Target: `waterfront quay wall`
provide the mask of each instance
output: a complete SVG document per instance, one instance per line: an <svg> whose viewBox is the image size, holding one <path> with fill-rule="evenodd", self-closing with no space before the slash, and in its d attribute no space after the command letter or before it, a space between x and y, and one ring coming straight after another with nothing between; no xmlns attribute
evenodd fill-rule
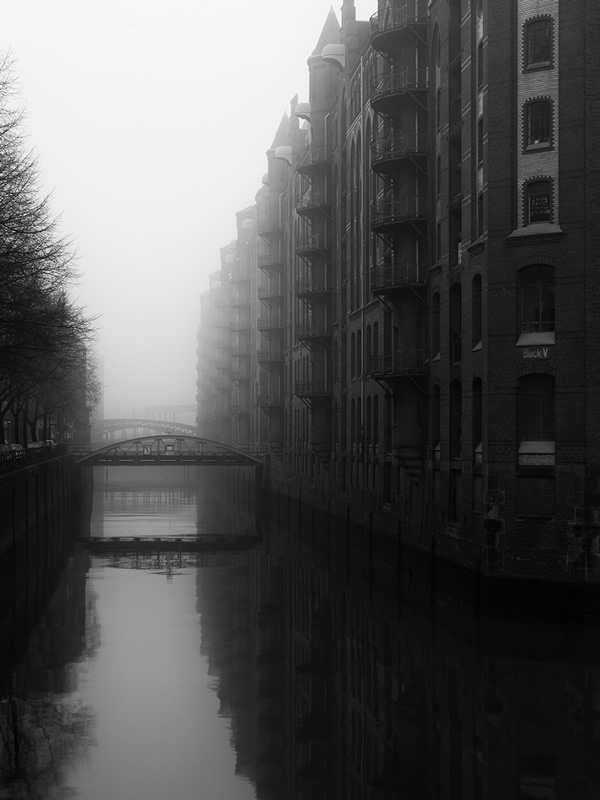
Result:
<svg viewBox="0 0 600 800"><path fill-rule="evenodd" d="M78 468L72 456L61 456L13 470L0 478L0 648L7 654L16 655L23 646L56 583L72 549L79 525L81 500L86 473Z"/></svg>
<svg viewBox="0 0 600 800"><path fill-rule="evenodd" d="M291 476L277 466L266 463L260 499L261 516L272 524L282 526L346 566L349 571L393 592L415 581L427 587L431 593L443 595L485 613L506 616L527 616L557 620L578 618L584 615L600 616L600 584L583 580L566 571L562 575L522 575L510 571L509 566L492 562L490 555L498 550L493 534L483 532L480 543L455 536L451 528L433 523L427 508L415 495L401 506L381 510L370 505L361 495L351 498L333 494L325 487ZM247 470L231 468L223 471L219 484L235 499L235 493L248 495L254 478Z"/></svg>

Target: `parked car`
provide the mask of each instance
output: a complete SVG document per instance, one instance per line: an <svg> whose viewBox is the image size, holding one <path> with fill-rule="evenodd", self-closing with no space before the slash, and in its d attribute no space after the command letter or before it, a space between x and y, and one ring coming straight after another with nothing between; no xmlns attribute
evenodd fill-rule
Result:
<svg viewBox="0 0 600 800"><path fill-rule="evenodd" d="M14 443L10 445L11 450L13 451L17 460L22 460L25 456L25 450L21 444Z"/></svg>
<svg viewBox="0 0 600 800"><path fill-rule="evenodd" d="M52 448L56 446L56 442L52 439L46 439L44 443L45 446L48 447Z"/></svg>
<svg viewBox="0 0 600 800"><path fill-rule="evenodd" d="M0 472L3 473L8 471L14 468L15 460L15 455L8 443L0 443Z"/></svg>

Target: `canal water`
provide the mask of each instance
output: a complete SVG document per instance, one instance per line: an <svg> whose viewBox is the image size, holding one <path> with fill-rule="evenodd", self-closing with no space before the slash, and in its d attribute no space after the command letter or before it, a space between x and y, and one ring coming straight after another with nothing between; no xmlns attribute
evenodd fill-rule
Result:
<svg viewBox="0 0 600 800"><path fill-rule="evenodd" d="M434 598L415 575L401 593L386 597L373 580L356 577L301 536L288 532L274 519L260 546L246 550L203 553L108 552L99 556L83 545L73 553L26 650L12 666L4 653L0 682L0 800L79 798L83 800L188 800L305 799L330 800L468 798L587 798L600 794L600 637L595 625L565 626L538 623L525 613L514 619L482 619L450 597ZM81 534L96 537L185 537L199 533L254 534L256 517L248 494L204 485L119 480L105 474L96 486L91 523Z"/></svg>

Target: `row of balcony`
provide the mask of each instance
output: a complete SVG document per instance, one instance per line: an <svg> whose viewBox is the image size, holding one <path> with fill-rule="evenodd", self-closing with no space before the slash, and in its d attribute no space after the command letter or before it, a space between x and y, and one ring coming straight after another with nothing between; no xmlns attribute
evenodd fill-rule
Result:
<svg viewBox="0 0 600 800"><path fill-rule="evenodd" d="M416 262L381 259L371 270L371 289L377 293L404 287L425 286L427 282L427 271L425 266ZM376 224L384 225L391 224L391 220L404 220L416 218L418 210L422 215L417 219L423 219L426 208L426 199L408 198L408 202L386 203L379 204L376 208L378 215ZM316 279L312 274L294 280L293 287L296 296L300 297L313 295L330 296L332 291L325 276ZM275 282L268 286L258 288L258 298L264 302L279 302L284 299L280 282ZM259 328L263 330L282 327L278 320L272 321L267 318L259 317ZM232 325L232 330L242 330L249 328L249 323L241 324L236 321ZM415 201L414 212L407 207L411 200ZM235 307L243 305L241 299L231 304ZM229 323L224 321L222 326L227 327Z"/></svg>
<svg viewBox="0 0 600 800"><path fill-rule="evenodd" d="M415 377L425 377L429 371L429 360L427 352L423 350L403 351L399 350L391 354L371 356L368 372L373 378L384 380L396 378ZM321 379L296 382L295 391L296 397L314 399L329 397L332 393L332 387L329 381ZM283 403L281 395L277 393L257 395L256 405L261 408L280 407ZM225 391L231 389L231 381L224 377L217 377L214 382L214 387L219 391ZM266 351L261 351L261 363L267 363L273 361L282 362L282 356ZM239 369L232 374L232 380L249 380L249 374L245 369Z"/></svg>
<svg viewBox="0 0 600 800"><path fill-rule="evenodd" d="M427 133L410 130L405 130L393 135L372 138L371 147L371 163L374 168L381 162L429 155L429 138ZM377 95L398 94L409 90L426 88L426 77L427 71L415 68L406 68L400 71L379 78L373 83L373 88ZM295 207L300 212L314 208L325 208L331 205L331 193L324 189L314 189L310 187L307 191L296 197ZM323 159L322 155L316 156L313 152L307 151L299 155L296 164L296 170L302 164L309 162L314 158Z"/></svg>

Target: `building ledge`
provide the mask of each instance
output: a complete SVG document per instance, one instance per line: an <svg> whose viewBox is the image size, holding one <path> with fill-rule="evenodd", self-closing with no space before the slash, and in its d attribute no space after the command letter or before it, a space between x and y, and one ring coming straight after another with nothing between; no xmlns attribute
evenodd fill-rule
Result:
<svg viewBox="0 0 600 800"><path fill-rule="evenodd" d="M563 233L560 225L549 223L534 223L514 230L507 238L509 244L516 245L527 245L542 242L546 243L559 240Z"/></svg>
<svg viewBox="0 0 600 800"><path fill-rule="evenodd" d="M543 332L522 333L519 338L516 344L517 347L524 346L540 346L555 345L555 331L549 331Z"/></svg>

